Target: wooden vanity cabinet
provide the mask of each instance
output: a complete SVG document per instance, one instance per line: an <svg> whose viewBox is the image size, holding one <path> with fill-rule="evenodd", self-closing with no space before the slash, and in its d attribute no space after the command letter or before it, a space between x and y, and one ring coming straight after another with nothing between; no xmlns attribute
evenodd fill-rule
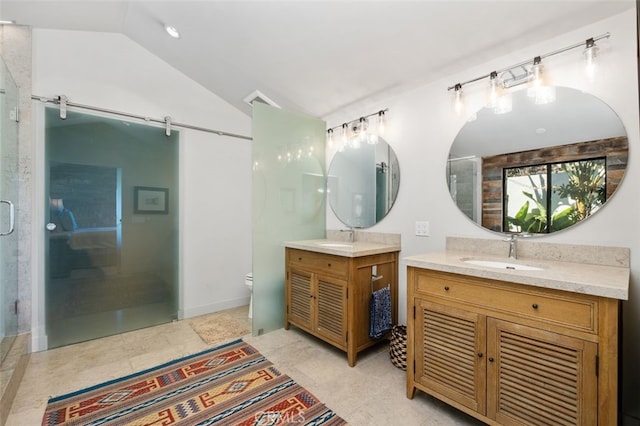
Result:
<svg viewBox="0 0 640 426"><path fill-rule="evenodd" d="M393 252L356 257L347 257L286 247L285 256L286 275L285 294L285 330L293 325L347 352L348 364L353 367L356 363L357 353L377 343L382 339L369 339L369 304L371 292L390 284L391 291L393 324L397 323L397 276L398 252ZM375 268L376 276L383 278L372 282L372 272Z"/></svg>
<svg viewBox="0 0 640 426"><path fill-rule="evenodd" d="M407 396L412 399L416 389L426 392L489 424L521 425L536 424L571 425L617 425L618 300L473 277L412 267L408 267Z"/></svg>

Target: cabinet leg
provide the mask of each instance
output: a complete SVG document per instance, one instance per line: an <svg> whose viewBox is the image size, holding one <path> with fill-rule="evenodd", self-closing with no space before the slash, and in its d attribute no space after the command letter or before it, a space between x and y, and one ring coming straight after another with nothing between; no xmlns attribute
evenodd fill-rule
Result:
<svg viewBox="0 0 640 426"><path fill-rule="evenodd" d="M354 351L348 351L347 354L348 361L348 365L351 367L353 367L356 365L357 353Z"/></svg>
<svg viewBox="0 0 640 426"><path fill-rule="evenodd" d="M410 399L414 399L415 395L416 389L414 386L408 385L407 388L407 398Z"/></svg>
<svg viewBox="0 0 640 426"><path fill-rule="evenodd" d="M285 330L289 330L290 328L290 323L287 321L285 321L284 328Z"/></svg>

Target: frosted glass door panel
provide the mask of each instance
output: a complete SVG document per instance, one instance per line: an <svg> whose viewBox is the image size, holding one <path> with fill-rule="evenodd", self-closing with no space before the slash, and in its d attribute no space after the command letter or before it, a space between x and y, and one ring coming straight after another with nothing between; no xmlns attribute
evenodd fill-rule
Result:
<svg viewBox="0 0 640 426"><path fill-rule="evenodd" d="M69 111L66 120L60 120L58 109L46 109L46 213L46 273L45 290L47 335L50 348L120 333L171 321L176 318L178 287L178 131L167 137L163 128Z"/></svg>
<svg viewBox="0 0 640 426"><path fill-rule="evenodd" d="M288 112L255 102L253 108L253 261L253 331L255 335L281 328L284 323L284 290L285 274L283 241L324 238L326 234L325 227L325 123L320 120Z"/></svg>

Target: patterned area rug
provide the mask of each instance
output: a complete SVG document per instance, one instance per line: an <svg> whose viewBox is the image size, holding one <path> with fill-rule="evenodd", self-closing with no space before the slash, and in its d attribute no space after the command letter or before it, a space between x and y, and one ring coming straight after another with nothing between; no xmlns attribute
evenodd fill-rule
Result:
<svg viewBox="0 0 640 426"><path fill-rule="evenodd" d="M241 321L226 313L214 313L205 315L192 319L189 324L192 328L200 337L204 342L211 345L223 343L227 341L236 339L250 333L250 322L246 319Z"/></svg>
<svg viewBox="0 0 640 426"><path fill-rule="evenodd" d="M135 374L51 399L48 405L41 425L266 425L294 424L317 425L344 425L345 421L328 408L314 396L283 373L254 348L241 340L233 342Z"/></svg>

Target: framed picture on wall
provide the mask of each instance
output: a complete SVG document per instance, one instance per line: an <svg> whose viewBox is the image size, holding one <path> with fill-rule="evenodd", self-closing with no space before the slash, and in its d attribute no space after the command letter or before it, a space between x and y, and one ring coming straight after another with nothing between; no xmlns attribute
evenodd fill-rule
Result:
<svg viewBox="0 0 640 426"><path fill-rule="evenodd" d="M134 186L134 214L168 214L168 188Z"/></svg>

